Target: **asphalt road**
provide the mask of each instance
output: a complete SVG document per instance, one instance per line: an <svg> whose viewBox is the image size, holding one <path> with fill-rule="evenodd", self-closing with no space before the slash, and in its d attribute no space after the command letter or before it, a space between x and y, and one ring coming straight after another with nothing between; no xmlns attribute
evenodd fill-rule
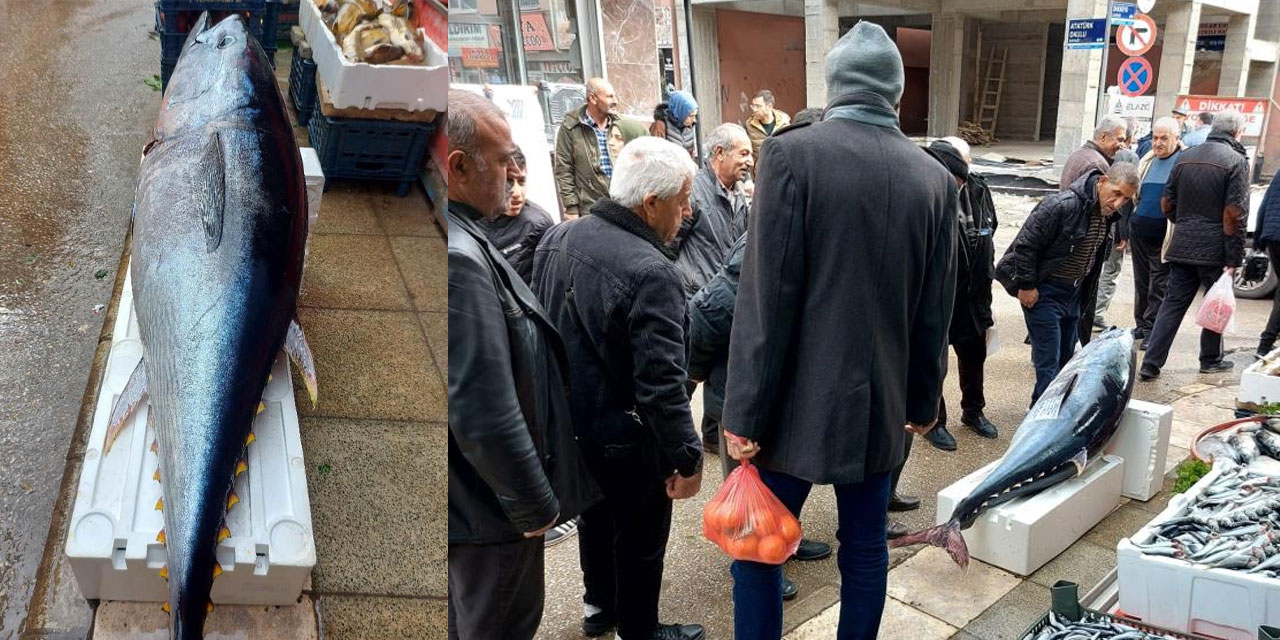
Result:
<svg viewBox="0 0 1280 640"><path fill-rule="evenodd" d="M142 81L159 71L159 43L147 37L155 21L151 0L0 0L0 126L0 638L15 638L24 625L87 380L104 319L97 306L108 304L130 217L137 163L161 96Z"/></svg>

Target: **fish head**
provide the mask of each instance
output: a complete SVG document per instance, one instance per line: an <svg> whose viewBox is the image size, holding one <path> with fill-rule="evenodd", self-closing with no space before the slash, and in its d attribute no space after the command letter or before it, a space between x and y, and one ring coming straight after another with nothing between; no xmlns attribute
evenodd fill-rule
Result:
<svg viewBox="0 0 1280 640"><path fill-rule="evenodd" d="M242 14L233 14L214 24L204 11L190 31L165 93L157 127L157 137L162 138L179 131L193 130L210 125L253 121L260 101L254 89L268 83L274 88L274 74L266 55L249 29Z"/></svg>

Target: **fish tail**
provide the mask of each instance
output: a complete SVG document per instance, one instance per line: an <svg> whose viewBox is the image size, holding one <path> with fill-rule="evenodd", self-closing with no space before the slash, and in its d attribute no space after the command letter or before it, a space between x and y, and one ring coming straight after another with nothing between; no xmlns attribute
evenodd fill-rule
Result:
<svg viewBox="0 0 1280 640"><path fill-rule="evenodd" d="M966 544L962 535L959 521L952 520L947 523L928 528L891 541L888 547L896 548L925 543L944 549L961 568L967 568L970 557Z"/></svg>

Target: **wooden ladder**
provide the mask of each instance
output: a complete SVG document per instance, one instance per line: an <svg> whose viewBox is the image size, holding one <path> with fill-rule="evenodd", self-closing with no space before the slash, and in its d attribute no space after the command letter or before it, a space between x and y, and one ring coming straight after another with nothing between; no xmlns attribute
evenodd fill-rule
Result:
<svg viewBox="0 0 1280 640"><path fill-rule="evenodd" d="M1004 47L997 58L997 48L993 46L989 57L982 91L978 101L980 105L977 114L977 124L994 137L998 120L999 109L1004 85L1008 51L1008 47Z"/></svg>

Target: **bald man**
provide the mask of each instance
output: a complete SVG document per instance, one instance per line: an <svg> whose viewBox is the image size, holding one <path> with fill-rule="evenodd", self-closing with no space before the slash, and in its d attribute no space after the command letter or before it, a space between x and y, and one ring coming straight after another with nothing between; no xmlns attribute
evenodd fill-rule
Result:
<svg viewBox="0 0 1280 640"><path fill-rule="evenodd" d="M591 78L586 85L587 101L581 108L567 113L562 122L557 136L554 173L560 202L566 221L588 213L596 201L607 197L615 160L623 144L646 133L644 128L619 117L616 113L618 103L614 89L609 82L601 78Z"/></svg>

